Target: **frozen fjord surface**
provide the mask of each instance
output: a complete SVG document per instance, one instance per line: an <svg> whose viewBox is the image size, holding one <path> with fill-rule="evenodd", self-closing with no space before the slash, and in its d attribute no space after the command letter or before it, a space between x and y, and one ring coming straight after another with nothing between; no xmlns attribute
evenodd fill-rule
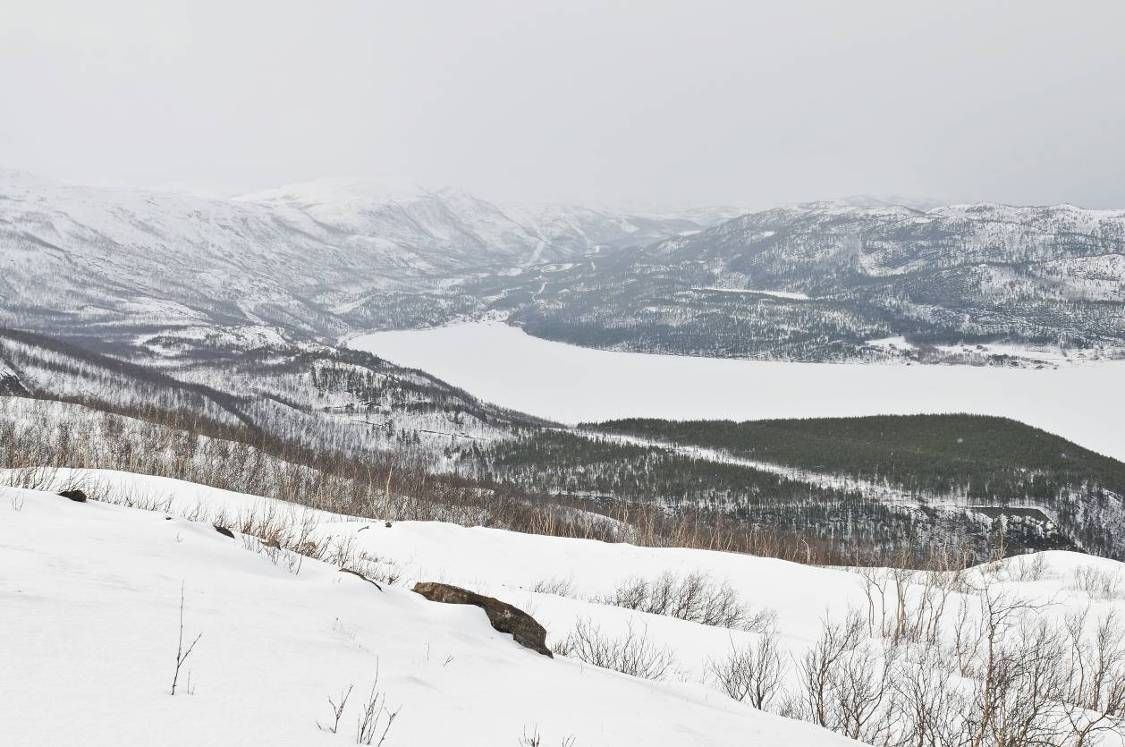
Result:
<svg viewBox="0 0 1125 747"><path fill-rule="evenodd" d="M657 417L675 419L742 419L962 412L1010 417L1057 434L1106 455L1125 460L1125 361L1109 361L1047 369L1012 369L987 367L769 362L601 351L535 338L514 327L495 322L473 322L426 330L380 332L351 338L348 344L403 365L423 369L485 400L542 417L568 423L628 417Z"/></svg>

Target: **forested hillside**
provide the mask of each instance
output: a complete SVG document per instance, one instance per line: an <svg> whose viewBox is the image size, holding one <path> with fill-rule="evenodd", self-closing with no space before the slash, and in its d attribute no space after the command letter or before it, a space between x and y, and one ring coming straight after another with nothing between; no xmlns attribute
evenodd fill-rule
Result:
<svg viewBox="0 0 1125 747"><path fill-rule="evenodd" d="M963 416L930 416L747 422L679 422L635 420L566 428L489 405L424 373L399 367L366 353L311 343L297 345L253 329L233 328L203 334L188 328L148 332L91 350L85 337L68 342L28 332L0 331L0 361L7 394L79 405L185 434L157 439L181 444L183 468L145 459L139 442L121 453L88 445L98 432L113 441L126 429L98 425L77 449L82 425L38 433L50 463L95 467L96 463L205 481L214 459L232 463L215 469L234 475L250 457L240 451L251 447L271 459L360 476L353 494L368 495L391 484L424 496L470 495L579 510L613 518L658 512L669 526L688 523L724 533L738 547L790 556L802 542L817 543L822 560L853 563L897 553L922 561L937 548L956 546L976 559L1040 548L1079 549L1120 558L1125 521L1123 465L1052 435L1009 420ZM232 451L190 446L199 437L243 444ZM238 480L230 484L238 490L267 491ZM273 472L256 468L254 481Z"/></svg>
<svg viewBox="0 0 1125 747"><path fill-rule="evenodd" d="M935 540L926 533L939 526L981 551L1000 535L1014 545L1061 543L1117 558L1125 554L1119 538L1125 529L1125 464L1082 448L1062 438L1008 419L963 415L921 415L736 422L698 421L625 420L582 426L587 431L629 438L636 448L661 449L707 463L707 486L664 493L660 470L634 466L635 479L649 485L655 495L711 502L724 468L738 470L751 489L721 493L741 504L741 515L754 522L790 521L818 527L823 536L847 536L877 542L879 537L911 536L919 548ZM886 515L904 512L915 518L911 530L886 528ZM761 471L781 479L775 487L765 487ZM598 484L586 475L599 470L596 464L586 471L574 470L589 484ZM672 468L673 480L692 474L691 469ZM805 497L792 500L802 492L784 484L787 479L804 487ZM824 499L834 504L817 519ZM538 445L527 446L533 454L542 450Z"/></svg>
<svg viewBox="0 0 1125 747"><path fill-rule="evenodd" d="M638 419L612 421L591 426L599 430L718 449L746 458L891 484L905 491L923 495L960 495L970 500L983 500L1001 503L1053 498L1064 490L1107 491L1125 495L1125 465L1049 433L1006 418L971 415L914 415L748 421L673 421Z"/></svg>

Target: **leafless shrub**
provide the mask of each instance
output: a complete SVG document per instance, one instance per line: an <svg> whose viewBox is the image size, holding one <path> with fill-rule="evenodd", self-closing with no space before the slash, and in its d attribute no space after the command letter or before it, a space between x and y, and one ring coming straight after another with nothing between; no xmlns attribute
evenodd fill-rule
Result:
<svg viewBox="0 0 1125 747"><path fill-rule="evenodd" d="M974 745L1057 745L1073 747L1101 744L1100 734L1120 734L1125 724L1125 649L1116 616L1112 614L1093 625L1092 636L1087 634L1087 612L1072 615L1060 626L1038 616L1038 608L986 590L982 594L982 640L971 694L961 705L955 724L960 728L962 743Z"/></svg>
<svg viewBox="0 0 1125 747"><path fill-rule="evenodd" d="M560 578L554 578L542 579L538 581L532 586L531 591L538 593L551 594L566 597L573 597L574 593L572 580L568 578Z"/></svg>
<svg viewBox="0 0 1125 747"><path fill-rule="evenodd" d="M20 512L24 505L24 499L22 495L18 493L13 493L10 497L10 505L13 511Z"/></svg>
<svg viewBox="0 0 1125 747"><path fill-rule="evenodd" d="M387 706L385 693L378 689L379 679L378 665L368 698L362 706L357 722L355 737L356 744L363 745L383 745L400 709L390 710Z"/></svg>
<svg viewBox="0 0 1125 747"><path fill-rule="evenodd" d="M202 634L198 634L186 649L184 647L184 586L182 583L181 588L181 597L179 611L179 632L174 675L171 686L171 695L175 696L181 669L188 658L201 638Z"/></svg>
<svg viewBox="0 0 1125 747"><path fill-rule="evenodd" d="M1059 663L1064 652L1057 632L1044 621L1033 623L1024 620L1009 634L994 638L988 633L990 644L986 646L977 688L969 704L964 725L973 744L1029 745L1054 743L1062 735L1056 706L1061 695Z"/></svg>
<svg viewBox="0 0 1125 747"><path fill-rule="evenodd" d="M258 553L265 556L275 566L282 567L295 576L299 576L303 564L304 556L298 553L285 549L274 544L267 543L251 535L241 535L244 548Z"/></svg>
<svg viewBox="0 0 1125 747"><path fill-rule="evenodd" d="M327 546L323 559L327 562L339 568L351 567L355 562L358 550L358 540L355 534L338 535Z"/></svg>
<svg viewBox="0 0 1125 747"><path fill-rule="evenodd" d="M1122 577L1120 572L1114 573L1088 565L1079 567L1074 571L1070 588L1084 592L1093 599L1102 600L1110 600L1122 597Z"/></svg>
<svg viewBox="0 0 1125 747"><path fill-rule="evenodd" d="M519 747L543 747L542 739L537 728L533 728L529 735L527 728L525 727L518 742ZM563 739L560 743L561 747L573 747L576 743L575 737L571 736Z"/></svg>
<svg viewBox="0 0 1125 747"><path fill-rule="evenodd" d="M292 525L292 517L277 507L274 503L270 502L263 505L255 510L247 509L236 519L235 530L243 534L258 538L265 544L277 547L282 547L289 544L288 532Z"/></svg>
<svg viewBox="0 0 1125 747"><path fill-rule="evenodd" d="M369 553L359 547L357 535L352 534L337 537L325 545L321 558L342 570L357 574L367 579L393 585L401 580L403 573L400 564Z"/></svg>
<svg viewBox="0 0 1125 747"><path fill-rule="evenodd" d="M973 618L972 609L968 603L961 603L953 622L951 641L949 645L949 653L952 660L956 665L959 674L963 677L971 677L973 664L979 652L981 641L978 628Z"/></svg>
<svg viewBox="0 0 1125 747"><path fill-rule="evenodd" d="M396 561L370 554L365 551L360 551L354 558L352 564L348 569L358 572L365 577L385 584L392 585L398 584L403 578L404 573L401 565Z"/></svg>
<svg viewBox="0 0 1125 747"><path fill-rule="evenodd" d="M729 583L716 581L705 573L695 572L682 576L667 572L652 580L637 578L627 580L611 593L593 601L652 614L664 615L712 626L732 628L757 628L769 621L758 615L751 615Z"/></svg>
<svg viewBox="0 0 1125 747"><path fill-rule="evenodd" d="M230 528L230 523L226 515L225 506L216 512L213 516L202 502L197 502L193 508L181 514L184 519L196 523L209 522L214 526L219 527Z"/></svg>
<svg viewBox="0 0 1125 747"><path fill-rule="evenodd" d="M1086 635L1088 610L1069 616L1065 624L1065 636L1068 643L1063 680L1062 705L1074 745L1082 747L1097 740L1102 734L1122 734L1125 730L1125 635L1115 611L1094 625L1092 637Z"/></svg>
<svg viewBox="0 0 1125 747"><path fill-rule="evenodd" d="M1125 636L1114 613L1094 623L1085 612L1068 617L1061 626L1041 614L1045 608L995 587L996 573L979 574L982 586L970 590L954 616L937 615L938 636L893 635L899 624L895 613L888 614L886 623L866 621L854 611L842 624L826 619L820 638L798 663L800 686L780 699L781 714L802 718L858 740L883 747L1011 747L1029 745L1048 747L1090 747L1109 734L1120 734L1125 725ZM872 577L869 597L878 600L880 587L892 598L896 592L893 575ZM908 594L907 617L925 609L924 580L914 580L923 587ZM865 627L875 636L890 635L872 640L864 636Z"/></svg>
<svg viewBox="0 0 1125 747"><path fill-rule="evenodd" d="M5 472L4 481L6 486L34 490L50 490L52 486L56 484L57 469L47 466L47 461L37 462L29 461L34 458L31 454L24 453L18 463L6 462L11 467ZM8 448L12 451L13 444L9 443Z"/></svg>
<svg viewBox="0 0 1125 747"><path fill-rule="evenodd" d="M921 572L903 568L863 568L858 570L864 581L864 589L867 601L867 627L869 636L889 639L894 644L926 642L932 644L937 641L951 598L968 588L962 571Z"/></svg>
<svg viewBox="0 0 1125 747"><path fill-rule="evenodd" d="M332 709L333 719L331 726L324 725L318 720L316 724L318 729L334 734L338 733L339 724L346 705L354 686L350 684L347 688L341 692L339 703L336 703L330 695L328 701Z"/></svg>
<svg viewBox="0 0 1125 747"><path fill-rule="evenodd" d="M776 632L770 631L759 636L756 642L739 647L732 640L730 651L724 660L710 660L706 669L727 695L740 702L747 702L755 708L764 711L779 692L786 670Z"/></svg>
<svg viewBox="0 0 1125 747"><path fill-rule="evenodd" d="M605 633L590 619L582 619L577 622L574 629L567 637L552 647L554 653L565 657L574 658L589 664L645 679L660 680L672 674L677 668L673 654L668 648L659 646L648 639L646 631L638 631L630 624L625 635L619 638L613 637Z"/></svg>
<svg viewBox="0 0 1125 747"><path fill-rule="evenodd" d="M967 744L962 738L964 730L961 721L966 699L953 674L954 670L938 647L929 645L910 648L899 662L892 679L892 703L888 717L895 727L889 744L904 747L950 747Z"/></svg>
<svg viewBox="0 0 1125 747"><path fill-rule="evenodd" d="M1012 580L1020 582L1035 582L1040 581L1047 577L1048 568L1045 557L1040 552L1029 556L1024 556L1010 561L1009 566Z"/></svg>
<svg viewBox="0 0 1125 747"><path fill-rule="evenodd" d="M860 612L852 611L841 624L825 619L821 636L798 664L801 687L789 708L807 720L860 741L876 744L885 741L892 734L894 714L890 697L894 666L895 648L887 647L880 653L864 636L865 622Z"/></svg>

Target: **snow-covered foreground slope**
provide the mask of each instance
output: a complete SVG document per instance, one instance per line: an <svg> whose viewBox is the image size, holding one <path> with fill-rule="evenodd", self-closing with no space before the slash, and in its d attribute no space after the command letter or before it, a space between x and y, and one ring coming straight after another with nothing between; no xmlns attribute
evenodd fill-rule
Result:
<svg viewBox="0 0 1125 747"><path fill-rule="evenodd" d="M1091 449L1118 459L1125 459L1125 432L1117 425L1125 419L1125 399L1119 395L1125 362L1107 361L1040 370L984 368L964 366L920 366L769 362L601 351L544 340L505 324L480 322L432 329L374 333L351 339L348 344L405 366L421 368L487 401L547 418L570 423L631 417L682 419L750 419L928 413L973 413L1008 417L1053 432Z"/></svg>
<svg viewBox="0 0 1125 747"><path fill-rule="evenodd" d="M924 652L945 652L940 675L970 699L957 708L971 714L974 662L982 649L951 654L975 628L984 604L1009 604L1031 627L1010 619L1002 631L1004 649L1019 656L1038 622L1060 626L1074 614L1086 613L1078 631L1125 613L1125 565L1074 553L1051 552L971 570L957 576L821 568L744 555L695 550L648 548L421 522L385 523L304 509L291 504L172 480L118 472L66 470L38 475L44 488L81 484L96 497L149 507L143 511L102 502L74 503L47 492L0 488L0 656L0 744L34 744L351 744L356 712L346 713L339 736L319 732L314 723L330 717L327 699L354 683L358 700L368 693L377 668L389 706L402 708L386 745L517 744L522 731L539 731L546 746L574 736L576 745L823 745L849 743L821 728L740 705L723 694L707 663L764 639L761 626L718 627L599 602L629 580L698 574L729 587L753 614L771 618L785 663L781 686L800 693L800 663L823 640L824 624L858 611L877 651L895 635L895 585L902 582L910 624L944 615L934 648L905 640L894 664L904 673L928 670ZM407 590L418 580L445 581L498 597L531 613L548 630L548 643L558 643L585 621L612 638L633 631L673 658L668 675L660 682L635 679L564 657L540 658L491 629L480 610L434 604ZM213 520L237 530L251 516L303 529L306 537L363 562L358 567L389 582L383 592L329 564L268 551L250 537L225 538L211 527ZM185 636L203 635L188 664L192 691L169 696L178 630L181 583L185 591ZM1111 730L1086 744L1122 745ZM0 482L22 477L9 471Z"/></svg>
<svg viewBox="0 0 1125 747"><path fill-rule="evenodd" d="M829 745L851 743L810 725L755 711L697 683L642 681L561 658L550 660L520 647L490 627L479 609L432 603L401 587L383 591L323 563L305 559L296 574L199 521L97 502L77 503L45 492L0 488L0 743L7 745L352 744L357 713L376 676L390 708L400 709L385 745L516 745L522 733L539 732L546 746L574 736L576 745ZM359 534L363 542L440 575L487 575L494 584L554 571L567 556L571 570L583 573L606 560L584 543L557 546L538 538L444 526L400 525ZM252 499L146 478L105 476L109 484L167 492L183 505L200 500L215 508ZM203 636L185 664L176 696L170 695L179 627L181 584L184 591L184 642ZM356 685L337 735L317 730L316 722L332 721L327 698ZM321 530L358 530L367 524L344 521Z"/></svg>

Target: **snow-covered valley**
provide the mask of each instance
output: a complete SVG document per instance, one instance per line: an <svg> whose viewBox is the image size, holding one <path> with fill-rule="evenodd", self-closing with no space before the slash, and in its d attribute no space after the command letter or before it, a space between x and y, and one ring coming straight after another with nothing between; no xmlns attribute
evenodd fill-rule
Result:
<svg viewBox="0 0 1125 747"><path fill-rule="evenodd" d="M506 324L481 322L424 330L382 332L351 338L347 344L405 366L421 368L489 402L569 424L627 417L655 417L673 419L745 419L923 413L969 413L1005 416L1054 432L1097 452L1125 459L1125 401L1119 388L1125 379L1125 361L1099 361L1040 369L1011 369L994 367L796 363L733 360L601 351L540 339Z"/></svg>

